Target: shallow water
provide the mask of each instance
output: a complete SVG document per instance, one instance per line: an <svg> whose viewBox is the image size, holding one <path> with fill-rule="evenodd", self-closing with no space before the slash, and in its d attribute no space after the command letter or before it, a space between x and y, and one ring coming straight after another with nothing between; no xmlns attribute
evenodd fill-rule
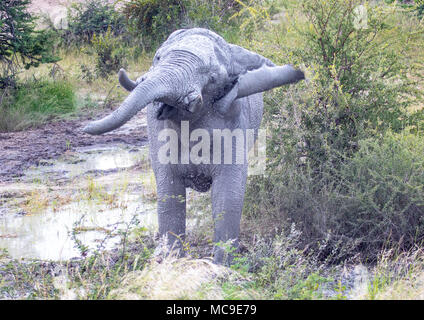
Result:
<svg viewBox="0 0 424 320"><path fill-rule="evenodd" d="M156 223L155 207L151 204L137 205L142 199L132 198L125 209L117 208L110 208L85 201L76 202L65 206L55 212L50 208L41 213L17 217L13 216L0 219L0 233L6 237L0 239L0 248L6 248L11 256L15 258L36 258L44 260L66 260L81 256L72 235L73 228L79 228L85 230L76 234L76 238L93 250L97 248L105 239L104 248L109 249L119 244L119 237L115 236L108 237L109 233L115 234L119 231L124 231L135 215L143 226L154 227Z"/></svg>
<svg viewBox="0 0 424 320"><path fill-rule="evenodd" d="M143 196L143 179L152 174L147 159L147 148L122 145L82 147L81 148L54 161L45 161L40 166L29 169L20 181L0 186L0 195L8 193L14 195L1 199L0 205L0 248L6 249L13 258L35 258L45 260L66 260L81 256L75 238L91 249L109 249L115 247L119 242L118 232L125 230L130 226L135 226L134 219L138 219L143 227L156 229L156 204ZM44 204L38 212L24 212L33 210L38 203ZM63 203L58 205L57 197L61 197ZM28 202L30 197L34 203Z"/></svg>
<svg viewBox="0 0 424 320"><path fill-rule="evenodd" d="M97 173L110 170L128 168L141 163L146 163L148 158L148 150L145 146L144 148L130 147L126 145L120 145L102 146L93 146L80 148L76 148L76 152L66 154L56 161L45 161L39 166L28 170L22 180L38 179L43 180L47 178L72 178L83 174L92 173Z"/></svg>

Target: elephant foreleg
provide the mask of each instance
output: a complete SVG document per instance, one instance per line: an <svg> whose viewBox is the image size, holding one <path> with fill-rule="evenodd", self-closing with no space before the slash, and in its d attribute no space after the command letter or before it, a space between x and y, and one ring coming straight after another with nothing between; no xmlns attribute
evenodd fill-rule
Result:
<svg viewBox="0 0 424 320"><path fill-rule="evenodd" d="M178 178L174 177L168 173L168 174L159 175L157 178L158 202L158 213L159 235L167 238L167 242L168 248L181 249L185 234L186 224L186 190L184 186Z"/></svg>
<svg viewBox="0 0 424 320"><path fill-rule="evenodd" d="M247 168L227 166L218 176L213 179L212 186L212 207L215 231L214 241L216 244L214 250L214 263L220 263L230 264L233 257L232 252L238 249L238 241L240 229L240 223L244 197L247 172Z"/></svg>

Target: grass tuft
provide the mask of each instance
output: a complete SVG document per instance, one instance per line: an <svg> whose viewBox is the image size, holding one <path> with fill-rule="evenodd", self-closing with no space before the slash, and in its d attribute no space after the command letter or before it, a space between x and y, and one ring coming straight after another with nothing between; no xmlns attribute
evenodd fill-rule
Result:
<svg viewBox="0 0 424 320"><path fill-rule="evenodd" d="M76 98L74 89L71 83L64 80L43 80L41 81L28 81L15 89L8 92L3 92L3 99L0 104L0 112L2 116L0 119L0 131L4 132L21 130L39 125L46 120L73 112L76 106Z"/></svg>

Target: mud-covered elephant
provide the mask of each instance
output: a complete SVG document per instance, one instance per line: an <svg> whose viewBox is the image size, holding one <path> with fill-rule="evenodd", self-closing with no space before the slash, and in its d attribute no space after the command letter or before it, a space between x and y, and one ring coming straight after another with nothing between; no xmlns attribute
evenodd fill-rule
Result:
<svg viewBox="0 0 424 320"><path fill-rule="evenodd" d="M237 248L248 167L246 158L235 160L237 154L235 143L229 145L212 137L215 131L229 129L229 133L237 130L245 135L248 130L253 130L256 135L262 119L263 105L262 92L282 85L296 82L305 78L303 72L295 69L291 65L276 66L267 58L236 45L230 44L214 32L199 28L174 31L157 51L151 69L136 81L130 80L123 69L119 73L119 81L124 88L131 92L119 108L105 118L88 124L83 130L90 134L100 134L116 129L124 124L139 111L147 106L147 118L151 161L157 184L159 232L161 236L167 236L168 245L177 244L184 238L186 226L186 187L202 192L211 190L215 243L230 242ZM210 146L204 149L204 144L197 150L198 158L193 159L185 154L197 145L201 139L208 140ZM217 244L214 249L214 262L224 263L225 249ZM230 158L224 158L226 153L230 152ZM205 132L209 134L211 138L205 137ZM173 139L173 131L178 140ZM188 134L190 139L182 137Z"/></svg>

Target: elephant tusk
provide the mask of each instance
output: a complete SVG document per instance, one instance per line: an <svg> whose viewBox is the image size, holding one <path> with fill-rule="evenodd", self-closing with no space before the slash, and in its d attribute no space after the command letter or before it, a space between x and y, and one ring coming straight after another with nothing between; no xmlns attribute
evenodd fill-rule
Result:
<svg viewBox="0 0 424 320"><path fill-rule="evenodd" d="M194 113L198 111L203 104L203 98L201 94L195 91L186 96L183 101L186 106L186 110L192 113Z"/></svg>
<svg viewBox="0 0 424 320"><path fill-rule="evenodd" d="M122 87L129 91L132 91L137 85L137 83L129 78L125 70L121 68L118 73L118 80Z"/></svg>
<svg viewBox="0 0 424 320"><path fill-rule="evenodd" d="M216 109L221 115L225 115L227 112L232 102L236 99L237 99L239 88L239 82L237 81L234 85L232 89L223 97L214 104Z"/></svg>

